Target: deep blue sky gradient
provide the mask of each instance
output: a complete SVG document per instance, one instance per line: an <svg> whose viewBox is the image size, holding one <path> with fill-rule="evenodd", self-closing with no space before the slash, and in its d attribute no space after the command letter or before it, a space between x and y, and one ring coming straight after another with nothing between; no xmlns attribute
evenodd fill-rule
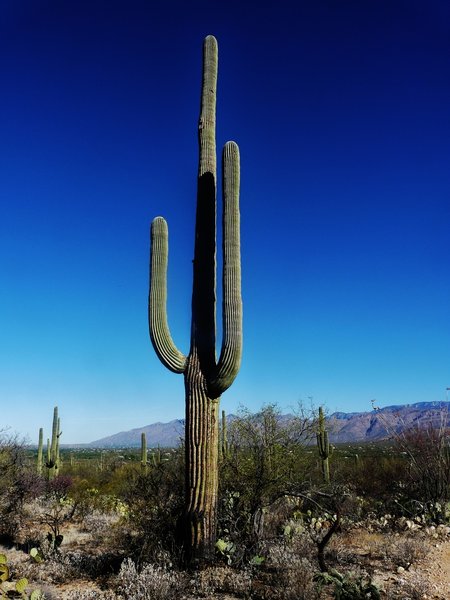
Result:
<svg viewBox="0 0 450 600"><path fill-rule="evenodd" d="M149 224L154 215L163 215L169 222L169 322L176 345L188 351L197 161L197 137L203 37L214 33L219 43L217 135L218 152L228 139L237 140L241 151L241 197L244 321L244 354L240 375L221 401L228 413L242 404L253 410L273 401L286 410L311 397L331 410L369 410L372 397L381 405L442 400L450 383L449 303L450 191L450 6L446 0L356 0L262 1L255 7L241 2L155 2L135 0L7 0L0 7L1 110L0 177L0 374L1 424L36 442L40 425L49 433L53 406L59 406L65 443L90 441L119 431L184 416L183 380L164 369L151 348L147 327Z"/></svg>

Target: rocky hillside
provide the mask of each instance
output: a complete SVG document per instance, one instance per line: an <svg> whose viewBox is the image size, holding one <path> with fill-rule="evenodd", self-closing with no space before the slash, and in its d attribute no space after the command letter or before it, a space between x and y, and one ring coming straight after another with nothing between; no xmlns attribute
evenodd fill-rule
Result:
<svg viewBox="0 0 450 600"><path fill-rule="evenodd" d="M153 424L119 433L91 442L88 446L99 448L126 447L139 447L141 443L141 433L146 432L147 444L149 448L158 446L165 447L175 447L180 444L180 440L184 435L184 419L182 420L173 420L167 423L158 422Z"/></svg>
<svg viewBox="0 0 450 600"><path fill-rule="evenodd" d="M398 432L414 425L421 425L430 423L438 427L442 418L450 428L450 403L442 402L423 402L418 404L390 406L367 412L356 412L350 413L336 412L327 417L327 425L330 435L330 440L335 443L349 443L382 440L390 437L394 431ZM175 447L179 444L184 435L184 420L179 419L164 423L160 422L142 427L119 433L91 442L89 447L139 447L141 438L141 431L146 433L148 446ZM289 420L289 415L283 415L283 420ZM228 415L228 419L233 419L233 415Z"/></svg>
<svg viewBox="0 0 450 600"><path fill-rule="evenodd" d="M333 413L328 420L328 426L330 433L330 439L335 443L346 442L373 441L385 439L391 437L394 432L400 432L413 426L432 424L435 428L439 426L443 419L446 426L450 428L450 403L442 402L423 402L410 405L398 405L390 406L368 412L356 413Z"/></svg>

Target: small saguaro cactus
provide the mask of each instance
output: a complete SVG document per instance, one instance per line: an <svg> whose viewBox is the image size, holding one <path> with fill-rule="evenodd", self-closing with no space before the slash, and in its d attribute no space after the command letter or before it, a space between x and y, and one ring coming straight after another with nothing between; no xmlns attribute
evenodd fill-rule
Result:
<svg viewBox="0 0 450 600"><path fill-rule="evenodd" d="M218 493L218 421L220 395L232 384L239 370L242 350L242 315L240 247L239 184L240 180L239 149L235 142L226 142L222 156L223 228L222 244L223 260L222 345L218 361L216 357L216 148L215 140L216 96L218 52L216 38L207 35L203 47L203 67L201 105L198 129L199 157L193 276L191 333L189 354L185 355L175 346L169 330L166 311L167 285L168 230L165 219L156 216L151 225L151 250L149 312L149 326L151 341L160 360L170 370L184 375L185 389L185 472L186 490L184 519L185 527L184 551L187 562L198 559L207 559L213 556L216 536Z"/></svg>
<svg viewBox="0 0 450 600"><path fill-rule="evenodd" d="M57 426L56 445L56 458L55 473L57 476L61 467L60 445L60 437L62 433L60 427L60 419L58 416L57 422Z"/></svg>
<svg viewBox="0 0 450 600"><path fill-rule="evenodd" d="M328 432L325 428L325 420L322 407L319 407L318 430L316 434L318 450L319 450L319 455L321 459L321 463L323 479L325 483L330 483L329 459L334 449L332 445L330 445L328 437Z"/></svg>
<svg viewBox="0 0 450 600"><path fill-rule="evenodd" d="M52 434L51 442L47 439L47 455L46 466L48 470L48 478L51 479L58 475L60 464L59 439L62 433L60 430L60 420L58 416L58 407L55 407L53 415Z"/></svg>
<svg viewBox="0 0 450 600"><path fill-rule="evenodd" d="M161 465L162 461L162 455L160 447L158 443L157 449L152 451L152 463L154 467L158 467L158 465Z"/></svg>
<svg viewBox="0 0 450 600"><path fill-rule="evenodd" d="M147 443L146 436L145 432L141 432L141 465L143 470L146 471L147 467Z"/></svg>
<svg viewBox="0 0 450 600"><path fill-rule="evenodd" d="M37 462L37 473L42 476L43 464L43 428L40 428L39 431L38 447Z"/></svg>

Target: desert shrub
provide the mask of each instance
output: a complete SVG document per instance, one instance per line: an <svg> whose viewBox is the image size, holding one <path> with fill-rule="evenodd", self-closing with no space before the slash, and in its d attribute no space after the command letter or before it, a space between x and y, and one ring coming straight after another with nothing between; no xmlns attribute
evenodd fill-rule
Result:
<svg viewBox="0 0 450 600"><path fill-rule="evenodd" d="M273 578L270 598L277 600L312 600L321 598L319 587L314 580L314 574L317 569L314 553L314 548L308 536L303 533L288 542L284 540L270 545L268 549L267 566L273 569Z"/></svg>
<svg viewBox="0 0 450 600"><path fill-rule="evenodd" d="M47 495L59 500L66 499L69 492L73 484L73 478L67 475L59 475L52 479L47 482L46 491Z"/></svg>
<svg viewBox="0 0 450 600"><path fill-rule="evenodd" d="M117 577L117 600L172 600L180 595L185 585L185 581L180 574L151 564L145 564L139 572L134 562L130 559L126 559L122 564L120 571Z"/></svg>
<svg viewBox="0 0 450 600"><path fill-rule="evenodd" d="M438 504L442 506L450 497L450 432L446 425L447 417L440 427L430 424L423 427L414 427L404 431L395 438L395 444L399 451L404 453L407 463L404 475L405 486L404 495L412 499L429 505Z"/></svg>
<svg viewBox="0 0 450 600"><path fill-rule="evenodd" d="M5 432L0 432L0 536L9 541L14 541L16 533L23 525L25 500L36 492L36 487L33 483L39 479L26 475L24 445L15 437L8 436Z"/></svg>
<svg viewBox="0 0 450 600"><path fill-rule="evenodd" d="M383 543L380 549L385 558L391 561L394 566L400 566L406 569L426 557L429 551L429 542L421 536L404 536L384 537Z"/></svg>
<svg viewBox="0 0 450 600"><path fill-rule="evenodd" d="M40 561L30 560L21 564L20 568L23 575L31 580L37 580L45 582L49 584L58 584L67 583L82 578L88 578L92 580L100 579L107 579L112 576L117 574L124 557L119 557L115 554L107 552L97 555L93 555L83 552L59 552L61 553L51 555Z"/></svg>
<svg viewBox="0 0 450 600"><path fill-rule="evenodd" d="M83 518L81 525L81 531L90 533L92 540L92 546L95 547L101 545L106 540L110 538L112 529L116 526L120 518L119 514L107 513L96 510L90 514Z"/></svg>
<svg viewBox="0 0 450 600"><path fill-rule="evenodd" d="M191 574L189 585L189 594L197 598L209 597L214 594L221 593L236 595L241 598L252 598L252 574L250 569L239 569L223 566L212 566L205 569L200 570Z"/></svg>
<svg viewBox="0 0 450 600"><path fill-rule="evenodd" d="M44 560L38 562L31 559L21 565L21 569L26 577L32 580L36 580L52 584L56 584L65 583L74 580L79 574L78 570L72 566L63 554L49 556Z"/></svg>
<svg viewBox="0 0 450 600"><path fill-rule="evenodd" d="M130 475L128 482L128 489L122 498L127 510L115 532L115 542L118 549L131 558L139 565L148 562L159 564L167 564L180 558L180 539L179 524L183 510L184 490L184 474L182 466L182 456L181 452L169 461L160 463L156 466L149 466L147 473L135 470Z"/></svg>
<svg viewBox="0 0 450 600"><path fill-rule="evenodd" d="M430 598L437 597L433 594L432 587L428 581L418 574L411 573L407 579L402 578L394 583L389 583L386 592L386 597L390 600L425 600Z"/></svg>
<svg viewBox="0 0 450 600"><path fill-rule="evenodd" d="M237 550L235 554L236 560L242 560L251 556L259 542L266 537L275 535L288 515L283 513L277 521L274 504L278 498L288 495L290 490L306 479L311 466L310 456L304 448L312 435L313 422L308 414L304 411L293 417L285 419L276 405L264 406L260 413L252 414L244 409L228 426L228 450L226 458L222 461L219 482L219 537L232 543Z"/></svg>
<svg viewBox="0 0 450 600"><path fill-rule="evenodd" d="M66 596L66 600L116 600L117 596L111 591L105 592L98 590L94 590L92 589L88 590L84 590L76 589L78 590L70 591Z"/></svg>
<svg viewBox="0 0 450 600"><path fill-rule="evenodd" d="M425 423L418 422L412 426L406 428L404 423L400 423L394 430L385 422L387 432L391 435L394 453L401 459L402 469L398 477L394 480L401 492L395 495L399 506L409 510L408 503L418 502L424 507L431 508L431 516L436 522L443 522L445 518L445 503L450 499L450 420L447 406L442 406L439 413L431 416L430 420Z"/></svg>
<svg viewBox="0 0 450 600"><path fill-rule="evenodd" d="M347 467L347 471L341 474L340 480L344 482L350 482L356 496L363 500L359 508L361 518L365 518L369 513L382 514L393 510L392 504L394 498L400 495L405 467L404 460L392 454L383 454L380 449L379 455L371 455L363 457L360 461L357 468L350 463Z"/></svg>

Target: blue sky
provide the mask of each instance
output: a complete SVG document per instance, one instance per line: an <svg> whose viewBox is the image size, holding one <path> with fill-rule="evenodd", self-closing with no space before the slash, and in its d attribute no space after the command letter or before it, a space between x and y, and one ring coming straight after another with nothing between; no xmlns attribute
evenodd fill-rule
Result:
<svg viewBox="0 0 450 600"><path fill-rule="evenodd" d="M231 413L241 404L253 410L274 401L285 411L310 397L330 410L369 410L372 397L381 405L443 400L450 381L449 305L450 189L450 7L445 0L262 1L255 8L233 0L225 3L119 0L8 0L0 6L1 116L0 217L0 372L1 424L36 442L39 426L50 432L53 405L59 405L64 443L86 442L121 431L184 416L184 381L161 366L149 342L147 323L149 224L154 216L163 215L169 223L169 323L176 345L188 351L197 163L197 125L200 92L202 40L209 33L219 42L217 150L230 138L238 142L241 153L241 199L244 318L244 350L241 370L233 386L222 396L222 408Z"/></svg>

